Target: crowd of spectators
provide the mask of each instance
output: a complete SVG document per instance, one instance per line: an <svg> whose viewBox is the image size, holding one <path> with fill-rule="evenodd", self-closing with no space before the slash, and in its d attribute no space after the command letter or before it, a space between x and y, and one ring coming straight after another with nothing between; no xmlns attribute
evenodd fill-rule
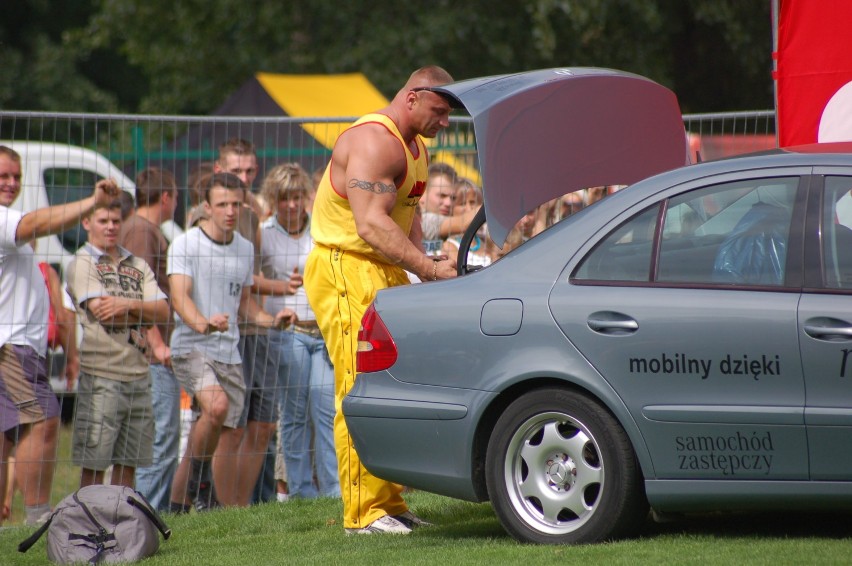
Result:
<svg viewBox="0 0 852 566"><path fill-rule="evenodd" d="M447 257L456 262L462 237L483 204L483 190L473 180L459 175L451 165L444 163L433 163L429 168L429 174L425 193L420 202L420 210L422 221L424 251L429 255ZM484 267L495 261L517 246L574 213L619 190L619 186L590 187L569 193L545 203L530 211L519 220L502 247L497 247L488 235L487 222L477 230L470 247L467 262L467 266Z"/></svg>
<svg viewBox="0 0 852 566"><path fill-rule="evenodd" d="M312 249L311 206L322 171L310 174L295 162L272 167L257 193L251 190L259 167L253 145L235 138L221 146L217 161L200 166L188 179L191 206L183 223L173 221L180 193L170 171L151 167L137 174L135 202L113 185L101 184L76 210L42 210L38 226L8 208L20 189L20 165L11 149L0 147L0 221L3 261L31 262L30 240L82 220L89 237L66 273L66 290L50 266L42 266L44 296L29 274L20 282L5 265L0 276L0 295L20 301L21 284L39 293L14 314L23 328L50 305L50 346L65 350L69 385L80 376L73 440L73 462L80 467L80 486L103 481L136 487L159 511L202 511L222 505L242 506L261 501L341 496L334 442L334 369L302 283L306 260ZM41 521L47 512L56 450L57 409L42 366L24 367L42 357L48 340L41 328L30 336L4 324L0 373L3 434L0 438L0 503L7 518L13 482L23 491L28 523ZM482 189L446 163L432 163L419 209L424 254L457 262L461 237L484 202ZM501 250L488 238L487 223L476 232L466 261L469 266L487 266L514 247L617 188L601 187L571 193L536 208L519 221ZM181 431L181 399L188 396L192 404L191 428ZM74 312L84 334L75 338ZM178 453L182 433L186 450ZM48 213L62 216L48 222Z"/></svg>

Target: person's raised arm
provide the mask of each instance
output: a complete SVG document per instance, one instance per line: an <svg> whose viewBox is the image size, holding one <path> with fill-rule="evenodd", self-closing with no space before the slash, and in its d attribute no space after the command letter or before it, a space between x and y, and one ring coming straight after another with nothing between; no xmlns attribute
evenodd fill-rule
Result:
<svg viewBox="0 0 852 566"><path fill-rule="evenodd" d="M169 320L171 314L167 300L157 285L153 273L145 266L143 286L144 292L141 298L133 298L119 297L106 295L92 298L86 301L86 307L102 324L117 327L142 324L149 325L156 323L163 323ZM88 270L89 277L95 277L95 270Z"/></svg>
<svg viewBox="0 0 852 566"><path fill-rule="evenodd" d="M266 211L261 203L258 199L256 195L247 189L245 192L244 199L245 204L256 214L259 219L264 219L266 215Z"/></svg>
<svg viewBox="0 0 852 566"><path fill-rule="evenodd" d="M439 234L441 238L446 238L452 235L459 234L463 234L474 218L479 209L466 211L463 213L446 217L441 223L439 229Z"/></svg>
<svg viewBox="0 0 852 566"><path fill-rule="evenodd" d="M357 138L348 140L348 157L345 164L344 177L346 192L355 221L359 236L390 261L413 273L425 281L455 277L455 266L448 261L436 262L422 252L393 220L390 215L395 204L397 193L396 180L405 170L405 154L396 138L389 136L378 128L367 128L359 130Z"/></svg>
<svg viewBox="0 0 852 566"><path fill-rule="evenodd" d="M152 326L146 329L146 339L149 348L154 358L161 364L170 367L171 365L171 351L169 346L165 341L157 326Z"/></svg>
<svg viewBox="0 0 852 566"><path fill-rule="evenodd" d="M282 329L287 327L297 320L295 312L287 308L281 310L273 316L263 310L257 302L252 298L250 288L245 287L242 291L239 307L239 315L251 323L266 328L275 328Z"/></svg>
<svg viewBox="0 0 852 566"><path fill-rule="evenodd" d="M441 253L453 261L458 265L458 258L459 248L448 241L444 241L441 249Z"/></svg>
<svg viewBox="0 0 852 566"><path fill-rule="evenodd" d="M64 371L68 390L72 390L79 374L79 358L76 339L76 317L74 313L65 308L60 278L58 274L52 267L48 267L47 273L48 277L47 283L49 292L49 299L56 318L58 338L65 354L65 362Z"/></svg>
<svg viewBox="0 0 852 566"><path fill-rule="evenodd" d="M119 195L119 189L114 179L102 179L96 183L93 194L79 201L35 210L24 215L18 225L15 237L18 244L25 243L41 237L62 232L78 224L81 218L97 204L106 204Z"/></svg>
<svg viewBox="0 0 852 566"><path fill-rule="evenodd" d="M286 280L268 278L261 274L254 275L254 281L251 290L253 294L264 296L275 296L294 295L303 283L302 274L294 273Z"/></svg>
<svg viewBox="0 0 852 566"><path fill-rule="evenodd" d="M77 324L76 317L76 313L62 306L56 313L60 324L60 328L64 328L61 337L63 348L66 355L65 372L66 384L67 390L73 390L79 375L79 351L77 345L77 337L76 330Z"/></svg>
<svg viewBox="0 0 852 566"><path fill-rule="evenodd" d="M420 215L419 208L415 213L412 224L412 227L409 233L409 240L419 249L423 250L423 235L421 213Z"/></svg>
<svg viewBox="0 0 852 566"><path fill-rule="evenodd" d="M228 314L219 314L211 316L209 320L201 314L191 297L192 287L192 278L188 275L178 273L169 275L172 307L178 314L184 323L195 331L202 334L218 331L227 331L229 319Z"/></svg>
<svg viewBox="0 0 852 566"><path fill-rule="evenodd" d="M160 323L168 319L170 312L168 303L165 299L151 300L141 300L107 296L87 300L86 308L91 311L100 322L115 326L143 323Z"/></svg>
<svg viewBox="0 0 852 566"><path fill-rule="evenodd" d="M261 273L254 275L251 290L253 294L263 296L274 296L295 295L298 290L303 284L303 277L298 271L294 271L287 280L268 278ZM257 232L257 240L259 247L262 241L262 230L259 228Z"/></svg>

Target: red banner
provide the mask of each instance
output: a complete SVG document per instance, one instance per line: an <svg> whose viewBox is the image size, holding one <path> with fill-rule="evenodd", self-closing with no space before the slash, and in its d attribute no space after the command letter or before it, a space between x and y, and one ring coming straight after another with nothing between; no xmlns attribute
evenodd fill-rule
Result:
<svg viewBox="0 0 852 566"><path fill-rule="evenodd" d="M822 141L852 141L852 29L852 0L781 0L777 38L776 70L779 145L783 147Z"/></svg>

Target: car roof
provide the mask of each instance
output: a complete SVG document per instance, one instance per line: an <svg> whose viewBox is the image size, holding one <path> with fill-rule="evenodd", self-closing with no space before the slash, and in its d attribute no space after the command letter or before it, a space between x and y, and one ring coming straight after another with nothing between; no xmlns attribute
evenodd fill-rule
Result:
<svg viewBox="0 0 852 566"><path fill-rule="evenodd" d="M778 148L743 154L729 156L695 165L694 167L712 166L733 169L755 168L780 165L785 166L815 166L848 165L852 159L852 142L828 142Z"/></svg>
<svg viewBox="0 0 852 566"><path fill-rule="evenodd" d="M842 142L817 143L780 148L779 152L806 154L839 154L844 153L848 154L852 153L852 141L846 141Z"/></svg>
<svg viewBox="0 0 852 566"><path fill-rule="evenodd" d="M686 134L676 96L668 89L644 77L611 69L591 68L557 68L472 79L429 89L448 98L453 106L466 108L473 118L483 186L485 210L491 237L499 247L519 219L539 205L572 191L594 186L632 183L660 172L689 164Z"/></svg>
<svg viewBox="0 0 852 566"><path fill-rule="evenodd" d="M627 190L620 191L606 200L616 197L631 198L638 201L663 188L698 179L722 174L753 170L758 171L765 169L780 167L832 167L841 166L852 167L852 142L836 142L775 149L726 157L678 168L655 175L636 183Z"/></svg>

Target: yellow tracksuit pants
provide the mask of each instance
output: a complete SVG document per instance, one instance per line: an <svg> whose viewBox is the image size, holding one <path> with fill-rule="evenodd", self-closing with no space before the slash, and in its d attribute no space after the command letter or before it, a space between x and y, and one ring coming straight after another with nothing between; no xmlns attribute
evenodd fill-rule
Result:
<svg viewBox="0 0 852 566"><path fill-rule="evenodd" d="M380 289L409 283L407 275L401 268L372 260L360 254L336 250L317 244L308 257L304 277L304 286L328 349L335 376L335 407L334 434L344 515L344 528L363 528L384 515L396 515L407 511L407 506L401 495L402 486L375 477L364 468L352 444L341 408L342 400L354 384L356 377L356 358L358 333L363 315Z"/></svg>

